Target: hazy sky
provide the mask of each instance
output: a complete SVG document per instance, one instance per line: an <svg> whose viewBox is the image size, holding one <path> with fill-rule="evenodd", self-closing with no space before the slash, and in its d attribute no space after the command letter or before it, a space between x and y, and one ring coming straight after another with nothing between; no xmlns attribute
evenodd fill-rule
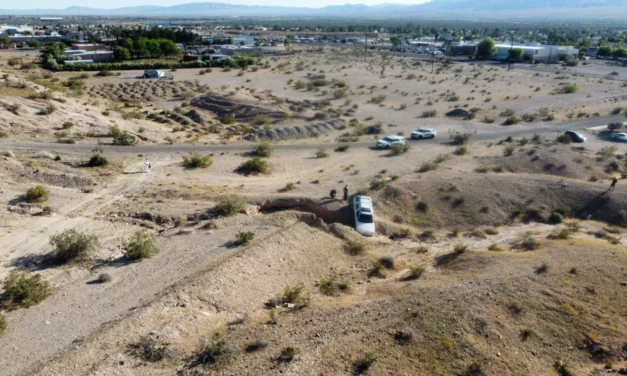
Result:
<svg viewBox="0 0 627 376"><path fill-rule="evenodd" d="M71 6L75 6L99 8L116 8L141 5L153 5L168 6L187 3L200 2L191 0L109 0L104 2L100 0L58 0L53 2L46 0L6 1L2 0L0 3L0 9L59 9ZM421 4L429 0L329 0L320 0L316 1L308 0L299 1L287 0L212 0L212 2L218 2L251 5L269 5L286 6L309 7L315 8L330 5L340 5L349 3L358 4L374 5L384 3Z"/></svg>

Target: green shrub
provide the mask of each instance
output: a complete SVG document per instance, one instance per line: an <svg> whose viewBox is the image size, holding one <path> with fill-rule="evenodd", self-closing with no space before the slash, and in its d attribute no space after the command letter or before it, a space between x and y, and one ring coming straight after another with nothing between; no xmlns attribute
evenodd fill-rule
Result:
<svg viewBox="0 0 627 376"><path fill-rule="evenodd" d="M392 146L392 147L390 151L391 155L397 156L405 153L409 150L409 146L405 144L399 144Z"/></svg>
<svg viewBox="0 0 627 376"><path fill-rule="evenodd" d="M212 155L208 154L202 155L196 152L191 152L189 156L183 156L183 166L189 169L202 168L206 168L212 165Z"/></svg>
<svg viewBox="0 0 627 376"><path fill-rule="evenodd" d="M288 303L295 304L299 305L307 302L307 298L304 294L304 284L300 283L293 286L286 286L281 297L281 303Z"/></svg>
<svg viewBox="0 0 627 376"><path fill-rule="evenodd" d="M234 116L230 115L225 115L219 120L224 124L229 125L235 123L235 119Z"/></svg>
<svg viewBox="0 0 627 376"><path fill-rule="evenodd" d="M563 85L562 86L560 90L559 89L560 93L567 94L575 93L579 91L579 87L577 84L567 83Z"/></svg>
<svg viewBox="0 0 627 376"><path fill-rule="evenodd" d="M300 350L297 348L293 347L289 346L291 347L286 347L282 349L280 354L278 358L279 361L283 362L288 363L294 360L295 357L299 354L300 354Z"/></svg>
<svg viewBox="0 0 627 376"><path fill-rule="evenodd" d="M427 118L435 117L437 115L437 111L435 110L425 110L422 112L422 116L424 117Z"/></svg>
<svg viewBox="0 0 627 376"><path fill-rule="evenodd" d="M236 214L246 214L247 205L245 199L241 197L234 195L230 195L228 196L224 196L219 198L217 204L215 208L216 213L220 216L232 216Z"/></svg>
<svg viewBox="0 0 627 376"><path fill-rule="evenodd" d="M72 128L75 125L72 122L68 121L63 123L62 128L67 130L68 129Z"/></svg>
<svg viewBox="0 0 627 376"><path fill-rule="evenodd" d="M345 152L349 149L349 145L340 145L342 146L338 146L335 150L335 152Z"/></svg>
<svg viewBox="0 0 627 376"><path fill-rule="evenodd" d="M6 319L4 315L0 312L0 337L3 335L7 327Z"/></svg>
<svg viewBox="0 0 627 376"><path fill-rule="evenodd" d="M549 269L549 265L545 263L544 263L536 269L536 274L541 274L546 273Z"/></svg>
<svg viewBox="0 0 627 376"><path fill-rule="evenodd" d="M215 333L212 338L204 343L196 356L198 364L199 363L206 366L218 366L226 364L231 361L237 352L227 344L226 340L223 335L219 333Z"/></svg>
<svg viewBox="0 0 627 376"><path fill-rule="evenodd" d="M26 201L30 203L39 203L47 201L49 197L49 193L47 189L43 186L42 185L38 185L38 186L28 189L26 195Z"/></svg>
<svg viewBox="0 0 627 376"><path fill-rule="evenodd" d="M435 163L439 164L447 161L451 159L452 158L450 154L439 154L434 161Z"/></svg>
<svg viewBox="0 0 627 376"><path fill-rule="evenodd" d="M145 361L153 362L157 362L162 360L166 358L168 354L169 348L168 350L169 343L162 343L151 337L146 336L141 338L138 342L129 345L129 352L133 355Z"/></svg>
<svg viewBox="0 0 627 376"><path fill-rule="evenodd" d="M425 270L424 266L418 265L413 265L415 266L411 266L409 270L409 274L405 277L405 280L415 280L420 278L423 274Z"/></svg>
<svg viewBox="0 0 627 376"><path fill-rule="evenodd" d="M239 232L237 233L235 241L232 243L236 246L244 246L250 244L250 243L254 238L254 233L247 231L249 232Z"/></svg>
<svg viewBox="0 0 627 376"><path fill-rule="evenodd" d="M21 308L19 307L27 308L41 302L51 295L52 291L47 281L43 280L40 275L27 272L12 270L2 284L4 292L0 297L0 307L6 309Z"/></svg>
<svg viewBox="0 0 627 376"><path fill-rule="evenodd" d="M265 349L268 345L266 341L258 339L251 343L247 345L245 350L248 354L249 353Z"/></svg>
<svg viewBox="0 0 627 376"><path fill-rule="evenodd" d="M366 247L364 243L355 240L347 239L344 243L343 248L345 252L351 255L360 255L364 253L366 249Z"/></svg>
<svg viewBox="0 0 627 376"><path fill-rule="evenodd" d="M254 150L253 153L255 156L263 158L268 158L272 155L273 151L273 148L271 144L267 142L262 142L257 145Z"/></svg>
<svg viewBox="0 0 627 376"><path fill-rule="evenodd" d="M131 260L140 260L151 257L159 252L159 249L156 247L154 235L147 230L144 229L136 232L124 246L124 256Z"/></svg>
<svg viewBox="0 0 627 376"><path fill-rule="evenodd" d="M385 180L381 179L377 179L370 182L370 189L373 190L379 190L383 188L387 185L387 182Z"/></svg>
<svg viewBox="0 0 627 376"><path fill-rule="evenodd" d="M358 360L354 363L354 374L359 375L365 374L376 361L378 359L371 354L366 354L364 357Z"/></svg>
<svg viewBox="0 0 627 376"><path fill-rule="evenodd" d="M512 145L509 145L505 147L504 152L504 156L510 156L514 153L515 149L516 148Z"/></svg>
<svg viewBox="0 0 627 376"><path fill-rule="evenodd" d="M515 243L516 246L525 250L534 250L538 248L539 246L539 242L531 235L532 234L528 232L523 234L518 237Z"/></svg>
<svg viewBox="0 0 627 376"><path fill-rule="evenodd" d="M137 143L137 139L126 131L123 131L116 125L109 127L110 136L113 138L113 144L115 145L128 146L133 145Z"/></svg>
<svg viewBox="0 0 627 376"><path fill-rule="evenodd" d="M438 166L437 163L433 162L426 162L422 164L419 170L419 172L423 173L437 169Z"/></svg>
<svg viewBox="0 0 627 376"><path fill-rule="evenodd" d="M520 117L519 117L515 115L511 115L513 116L509 116L503 123L503 125L514 125L520 123L521 120Z"/></svg>
<svg viewBox="0 0 627 376"><path fill-rule="evenodd" d="M465 145L461 145L457 147L454 153L457 155L463 155L467 154L468 150L467 146Z"/></svg>
<svg viewBox="0 0 627 376"><path fill-rule="evenodd" d="M258 174L262 174L269 173L269 166L267 161L259 157L255 157L243 163L238 167L237 171L246 175L251 174L255 175Z"/></svg>
<svg viewBox="0 0 627 376"><path fill-rule="evenodd" d="M106 283L112 281L113 278L112 278L110 274L106 273L100 273L97 279L98 284L99 283Z"/></svg>
<svg viewBox="0 0 627 376"><path fill-rule="evenodd" d="M326 150L325 148L321 148L316 151L316 158L324 158L329 157L329 155Z"/></svg>
<svg viewBox="0 0 627 376"><path fill-rule="evenodd" d="M98 167L105 166L109 163L106 157L100 153L94 153L91 157L87 164L91 167Z"/></svg>
<svg viewBox="0 0 627 376"><path fill-rule="evenodd" d="M50 244L55 247L55 257L62 263L78 260L83 260L99 245L97 237L94 235L90 235L79 232L73 229L69 229L51 237L50 240Z"/></svg>
<svg viewBox="0 0 627 376"><path fill-rule="evenodd" d="M468 249L468 245L466 245L462 243L459 243L454 246L454 253L459 255L465 253Z"/></svg>
<svg viewBox="0 0 627 376"><path fill-rule="evenodd" d="M349 290L349 286L345 283L337 282L333 279L324 279L320 281L319 286L320 290L324 295L333 296L339 295L342 292Z"/></svg>
<svg viewBox="0 0 627 376"><path fill-rule="evenodd" d="M472 132L468 131L456 131L449 134L449 137L451 141L454 145L463 145L469 142L473 134Z"/></svg>

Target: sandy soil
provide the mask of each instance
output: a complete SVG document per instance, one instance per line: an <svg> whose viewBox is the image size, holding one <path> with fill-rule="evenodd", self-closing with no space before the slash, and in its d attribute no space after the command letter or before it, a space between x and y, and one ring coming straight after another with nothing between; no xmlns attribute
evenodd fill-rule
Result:
<svg viewBox="0 0 627 376"><path fill-rule="evenodd" d="M604 115L624 102L621 82L587 77L555 78L555 74L463 64L432 68L405 57L364 57L345 51L264 59L271 67L243 73L214 70L201 76L196 69L172 72L176 86L164 81L163 95L149 103L125 105L97 96L107 84L135 84L141 93L162 90L134 77L139 72L123 72L121 76L84 78L85 92L93 88L94 97L81 96L64 89L53 91L52 98L32 97L57 81L38 70L30 72L2 66L9 76L0 90L0 129L6 132L8 141L71 139L86 146L112 142L107 128L114 124L136 136L140 144L156 146L131 152L106 151L107 167L85 167L90 152L50 153L59 144L39 142L36 152L3 150L0 159L0 199L6 204L0 212L0 281L16 268L39 274L53 286L53 295L38 305L6 312L7 328L0 341L0 375L281 375L391 375L463 375L475 363L488 375L555 375L554 362L561 361L581 375L599 371L610 361L615 368L626 367L627 309L624 292L627 255L623 245L627 191L621 178L615 191L607 191L611 177L627 176L626 145L608 142L604 134L585 131L589 141L582 145L556 144L554 128L573 111ZM271 130L343 119L346 126L316 137L277 141L267 174L245 176L235 170L250 157L241 124L264 128L246 116L257 111L289 113L266 124ZM377 135L362 135L344 152L334 151L336 138L381 121L384 134L411 131L419 126L434 126L439 136L433 141L407 141L411 149L399 156L371 147ZM86 261L62 266L50 263L50 236L71 228L97 236L101 244ZM373 196L378 235L366 239L352 230L346 201L328 199L330 189L341 191L346 184L350 194L360 191ZM197 107L204 123L182 124L193 100L208 95L224 101L227 113L253 109L234 124L224 124L216 113ZM140 263L123 258L123 243L140 228L155 233L159 254ZM199 344L220 332L235 355L214 367L195 364ZM166 149L169 142L194 144L208 154L212 145L221 144L208 168L187 169L181 164L186 152ZM308 74L323 74L326 78L347 81L348 98L329 99L333 89L323 85L318 91L296 90L287 80L309 81ZM265 302L300 282L308 299L306 307L278 306L273 324ZM521 115L549 106L557 120L502 126L501 111L511 107ZM153 362L134 356L128 349L146 335L169 348L165 360ZM235 194L248 200L247 214L218 218L212 209L222 196ZM465 152L446 142L449 129L476 131ZM474 121L445 118L443 112L466 105L480 108ZM48 202L30 205L24 201L25 190L40 184L49 190ZM556 212L571 213L566 223L580 223L565 239L554 239L567 225L550 223L549 217ZM319 287L325 278L348 283L348 291L326 296ZM167 110L182 117L175 123L158 123L144 115ZM301 350L292 362L277 362L278 354L289 345ZM563 82L578 83L579 93L548 95ZM250 246L235 247L232 243L239 231L255 233ZM345 252L346 238L363 243L366 251L355 256ZM289 204L276 212L259 210L278 198ZM536 250L523 251L520 241L527 235L538 241ZM264 350L247 353L246 346L258 339L268 342ZM424 267L424 274L412 282L405 279L415 265ZM367 372L357 366L369 353L376 359ZM406 344L394 338L399 330L413 333ZM290 109L327 98L330 105L311 105L300 111ZM109 283L93 283L105 271L113 277ZM328 158L315 158L319 145L326 145ZM422 110L437 109L437 117L422 119ZM151 173L140 173L146 157L153 164ZM57 109L48 115L37 114L51 102ZM187 87L194 96L171 98ZM60 83L77 74L57 73ZM481 123L483 116L495 116L494 124ZM369 103L377 95L386 95L381 104ZM316 112L326 112L326 120L314 119ZM421 171L428 162L435 162L434 170ZM468 249L454 253L461 243Z"/></svg>

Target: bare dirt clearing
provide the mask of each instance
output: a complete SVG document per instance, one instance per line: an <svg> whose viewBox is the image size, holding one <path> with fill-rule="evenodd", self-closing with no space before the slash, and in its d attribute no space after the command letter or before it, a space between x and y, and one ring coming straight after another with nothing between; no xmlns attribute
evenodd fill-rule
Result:
<svg viewBox="0 0 627 376"><path fill-rule="evenodd" d="M609 362L616 369L627 367L627 258L624 229L627 224L627 145L608 142L605 131L581 130L625 117L613 109L625 105L622 84L615 80L520 70L478 64L438 62L434 69L413 57L364 56L353 51L331 51L262 59L264 64L242 71L189 69L167 72L174 79L142 81L140 71L105 77L6 67L0 94L0 130L14 150L0 149L0 200L0 281L7 281L18 269L50 283L50 297L29 307L3 305L10 294L3 283L0 307L8 325L0 340L0 375L358 375L555 375L599 373ZM349 193L373 196L377 235L367 239L352 229L353 212L342 196L345 185ZM85 257L62 264L52 237L73 229L99 240ZM405 141L409 148L374 149L374 140L386 134L408 134L418 127L436 127L435 140ZM589 138L584 144L557 143L555 129L573 126ZM145 251L152 257L133 259L130 250ZM577 84L578 90L565 95L565 83ZM619 178L615 189L609 190L612 178Z"/></svg>

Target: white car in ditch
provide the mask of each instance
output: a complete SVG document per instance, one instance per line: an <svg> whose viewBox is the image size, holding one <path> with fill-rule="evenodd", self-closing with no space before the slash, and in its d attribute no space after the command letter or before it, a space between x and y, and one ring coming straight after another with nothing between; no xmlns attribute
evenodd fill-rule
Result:
<svg viewBox="0 0 627 376"><path fill-rule="evenodd" d="M371 197L365 196L355 196L353 200L353 206L355 221L355 227L356 231L365 236L373 236L375 231L374 217L373 214L372 201Z"/></svg>

